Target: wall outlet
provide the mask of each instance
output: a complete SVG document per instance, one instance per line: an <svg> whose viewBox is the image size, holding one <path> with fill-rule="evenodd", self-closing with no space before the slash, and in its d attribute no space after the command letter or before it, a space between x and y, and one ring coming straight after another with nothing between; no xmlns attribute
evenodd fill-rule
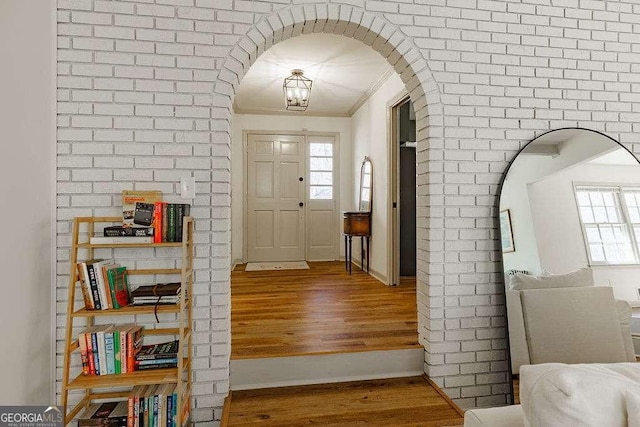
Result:
<svg viewBox="0 0 640 427"><path fill-rule="evenodd" d="M191 176L189 177L182 177L180 183L180 194L182 199L195 199L195 177Z"/></svg>

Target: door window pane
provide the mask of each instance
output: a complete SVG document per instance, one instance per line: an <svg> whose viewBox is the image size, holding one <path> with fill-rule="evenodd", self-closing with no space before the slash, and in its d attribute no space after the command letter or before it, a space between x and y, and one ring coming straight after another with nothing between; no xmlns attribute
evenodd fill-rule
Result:
<svg viewBox="0 0 640 427"><path fill-rule="evenodd" d="M333 144L327 143L311 142L309 146L309 198L312 200L333 200Z"/></svg>

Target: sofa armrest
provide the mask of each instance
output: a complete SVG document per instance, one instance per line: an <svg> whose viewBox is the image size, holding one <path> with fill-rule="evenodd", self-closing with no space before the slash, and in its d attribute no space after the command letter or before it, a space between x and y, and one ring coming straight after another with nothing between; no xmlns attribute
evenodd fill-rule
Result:
<svg viewBox="0 0 640 427"><path fill-rule="evenodd" d="M512 406L495 407L491 408L475 409L469 410L465 412L464 421L464 427L524 427L524 420L522 410L520 405L510 405Z"/></svg>

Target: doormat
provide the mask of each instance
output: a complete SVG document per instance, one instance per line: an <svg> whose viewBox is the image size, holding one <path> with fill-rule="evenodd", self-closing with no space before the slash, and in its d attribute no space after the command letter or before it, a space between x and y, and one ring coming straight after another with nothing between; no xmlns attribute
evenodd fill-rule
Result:
<svg viewBox="0 0 640 427"><path fill-rule="evenodd" d="M295 262L251 262L246 265L245 271L257 271L280 270L288 270L305 269L309 269L308 264L304 261L297 261Z"/></svg>

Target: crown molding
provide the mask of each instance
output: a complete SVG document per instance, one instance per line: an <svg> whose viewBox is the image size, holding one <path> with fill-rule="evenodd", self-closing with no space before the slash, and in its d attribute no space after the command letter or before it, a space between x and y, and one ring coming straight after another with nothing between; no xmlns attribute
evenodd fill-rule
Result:
<svg viewBox="0 0 640 427"><path fill-rule="evenodd" d="M373 94L379 90L382 86L392 75L395 71L393 68L389 67L387 71L381 75L379 79L361 96L351 108L348 113L348 117L354 116L353 115Z"/></svg>
<svg viewBox="0 0 640 427"><path fill-rule="evenodd" d="M298 116L326 117L348 118L351 116L347 113L336 113L314 112L305 111L269 110L262 110L244 109L238 108L234 102L233 111L235 114L258 115L266 115L289 116L293 117Z"/></svg>

